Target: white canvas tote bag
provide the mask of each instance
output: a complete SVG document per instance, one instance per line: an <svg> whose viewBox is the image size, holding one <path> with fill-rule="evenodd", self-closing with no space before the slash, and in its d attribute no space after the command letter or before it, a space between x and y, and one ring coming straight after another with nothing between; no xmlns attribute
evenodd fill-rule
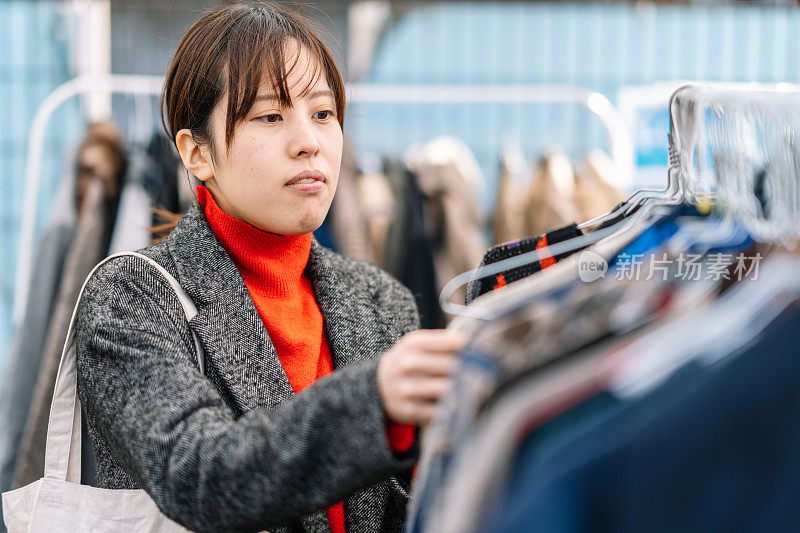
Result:
<svg viewBox="0 0 800 533"><path fill-rule="evenodd" d="M9 533L32 532L113 532L117 533L138 532L186 532L187 530L163 515L145 490L113 490L81 485L81 406L77 393L76 351L74 345L74 330L77 308L88 280L101 265L114 258L128 255L145 259L165 277L177 294L188 321L197 314L196 307L177 282L165 269L150 258L134 252L123 252L108 257L98 264L88 276L81 289L71 320L58 371L49 419L45 454L44 477L24 487L2 494L3 516ZM204 370L204 355L199 340L194 337L200 369Z"/></svg>

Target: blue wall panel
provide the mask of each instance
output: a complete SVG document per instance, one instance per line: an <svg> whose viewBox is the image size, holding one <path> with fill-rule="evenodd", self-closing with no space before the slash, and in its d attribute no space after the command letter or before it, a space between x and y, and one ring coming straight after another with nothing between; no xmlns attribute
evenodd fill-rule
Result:
<svg viewBox="0 0 800 533"><path fill-rule="evenodd" d="M0 373L4 362L5 350L11 331L11 313L24 190L24 176L28 134L37 108L48 94L69 78L69 36L66 3L57 1L17 0L0 1L0 186L4 192L0 199L0 273ZM54 115L46 140L42 179L43 194L39 203L37 228L41 229L47 219L59 176L63 169L64 147L73 142L81 124L76 101L71 103Z"/></svg>
<svg viewBox="0 0 800 533"><path fill-rule="evenodd" d="M800 82L800 10L793 7L690 6L616 5L555 3L465 3L449 2L415 9L398 20L385 32L373 65L370 81L376 83L515 83L580 85L603 93L615 103L620 87L652 84L664 80L688 79L716 81ZM469 142L483 166L491 193L484 198L484 207L492 206L498 156L504 139L518 139L529 157L536 157L547 147L557 143L576 158L592 147L608 148L603 130L593 115L572 105L463 105L433 106L353 104L347 130L359 148L370 152L400 154L413 142L423 142L446 132Z"/></svg>

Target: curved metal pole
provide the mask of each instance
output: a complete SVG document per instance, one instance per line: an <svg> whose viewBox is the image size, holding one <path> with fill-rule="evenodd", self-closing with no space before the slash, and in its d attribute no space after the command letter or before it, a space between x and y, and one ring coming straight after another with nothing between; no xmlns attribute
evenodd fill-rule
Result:
<svg viewBox="0 0 800 533"><path fill-rule="evenodd" d="M631 183L633 175L634 159L633 139L622 115L604 95L585 88L567 85L420 85L375 85L356 84L348 86L353 100L360 103L441 103L446 104L469 103L562 103L582 105L601 120L609 139L611 156L617 172L623 183Z"/></svg>
<svg viewBox="0 0 800 533"><path fill-rule="evenodd" d="M16 287L12 317L14 325L18 325L24 315L29 288L29 274L33 258L33 245L37 203L40 187L41 169L44 141L48 123L55 111L65 102L74 96L95 91L141 94L160 94L163 78L151 76L99 75L77 77L57 87L40 105L34 117L28 141L25 177L25 189L19 253L15 283Z"/></svg>
<svg viewBox="0 0 800 533"><path fill-rule="evenodd" d="M602 121L609 139L611 155L617 171L624 182L630 182L633 171L633 141L621 114L603 94L573 86L540 85L390 85L352 84L347 87L352 101L362 103L570 103L585 107ZM45 99L36 112L29 136L26 166L24 204L20 247L17 266L13 315L13 321L16 326L24 316L29 286L27 273L31 270L37 201L39 195L42 154L47 124L57 108L70 98L87 92L98 91L128 94L142 94L157 95L162 91L163 78L155 76L115 75L80 76L59 86Z"/></svg>

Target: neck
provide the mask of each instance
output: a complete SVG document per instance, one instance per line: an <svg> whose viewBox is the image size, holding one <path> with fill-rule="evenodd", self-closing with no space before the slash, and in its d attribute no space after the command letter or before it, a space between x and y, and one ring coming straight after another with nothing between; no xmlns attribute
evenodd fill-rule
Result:
<svg viewBox="0 0 800 533"><path fill-rule="evenodd" d="M198 200L213 231L233 260L246 282L256 284L264 291L277 297L296 291L309 259L312 239L312 233L297 235L282 235L264 231L230 216L219 207L210 191L205 186L197 186Z"/></svg>

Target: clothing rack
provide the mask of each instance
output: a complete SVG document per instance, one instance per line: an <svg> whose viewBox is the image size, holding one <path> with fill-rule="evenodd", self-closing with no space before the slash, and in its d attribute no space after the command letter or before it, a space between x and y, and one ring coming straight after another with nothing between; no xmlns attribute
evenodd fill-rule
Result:
<svg viewBox="0 0 800 533"><path fill-rule="evenodd" d="M590 249L584 235L557 242L468 273L467 279L511 270L566 253L547 275L535 270L528 280L508 283L458 325L471 336L452 387L439 405L440 417L429 427L412 491L408 532L517 531L534 522L544 530L576 529L600 522L610 530L631 528L631 524L670 523L689 530L718 530L731 523L790 522L792 508L769 507L768 497L752 506L752 494L793 493L794 489L771 486L753 490L767 468L740 468L763 461L773 464L780 479L798 479L784 474L795 462L791 445L783 457L774 452L797 416L791 394L776 391L796 389L800 374L794 353L798 325L797 240L800 235L800 87L783 84L779 87L690 84L677 89L670 100L670 152L667 187L636 194L638 210L624 220L590 234L609 238ZM583 279L581 262L602 260L607 269L635 264L636 255L655 263L683 262L689 254L713 266L717 257L748 258L757 271L703 279L726 280L684 308L676 288L701 278L673 269L657 292L648 288L660 283L652 268L649 276ZM740 430L763 417L763 412L782 413L759 429L759 447ZM718 506L711 505L703 488L728 483ZM597 316L615 317L586 337ZM753 232L750 222L769 223L775 232ZM601 312L601 307L626 291L630 294ZM664 435L679 436L668 446L658 446ZM691 300L711 286L694 285ZM569 374L586 361L586 374ZM684 468L690 475L674 476L675 468ZM759 277L757 267L763 255L766 263ZM630 504L647 502L632 513ZM721 200L712 212L711 197ZM751 480L741 472L757 472ZM672 302L663 308L666 293ZM650 489L642 499L642 486Z"/></svg>
<svg viewBox="0 0 800 533"><path fill-rule="evenodd" d="M621 114L604 95L585 88L566 85L393 85L352 84L347 86L348 100L354 103L428 103L451 104L476 103L560 103L581 105L600 119L609 138L610 154L621 182L629 183L633 175L634 154L632 137ZM13 312L13 324L18 324L24 315L29 286L25 273L30 270L33 255L35 222L41 179L41 165L46 129L52 115L65 102L75 96L95 92L158 96L162 90L163 78L156 76L112 75L90 75L77 77L61 85L45 98L35 114L28 140L21 240L17 266Z"/></svg>

